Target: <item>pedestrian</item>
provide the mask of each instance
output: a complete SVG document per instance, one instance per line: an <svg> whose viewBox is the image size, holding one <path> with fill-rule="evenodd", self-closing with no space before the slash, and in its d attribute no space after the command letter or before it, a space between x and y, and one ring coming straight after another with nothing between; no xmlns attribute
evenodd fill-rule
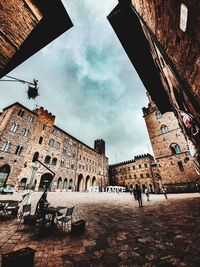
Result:
<svg viewBox="0 0 200 267"><path fill-rule="evenodd" d="M136 184L135 188L135 192L136 196L139 206L140 207L144 206L142 204L142 195L140 187Z"/></svg>
<svg viewBox="0 0 200 267"><path fill-rule="evenodd" d="M149 189L147 188L145 188L145 194L148 202L149 200L150 202L149 195Z"/></svg>
<svg viewBox="0 0 200 267"><path fill-rule="evenodd" d="M168 199L167 194L167 189L164 187L162 187L162 192L164 195L166 199Z"/></svg>

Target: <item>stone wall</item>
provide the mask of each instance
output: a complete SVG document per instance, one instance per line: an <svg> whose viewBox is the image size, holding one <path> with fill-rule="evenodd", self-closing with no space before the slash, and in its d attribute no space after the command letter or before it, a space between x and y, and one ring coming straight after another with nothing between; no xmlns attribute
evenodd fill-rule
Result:
<svg viewBox="0 0 200 267"><path fill-rule="evenodd" d="M109 172L114 176L110 178L115 182L115 185L128 186L126 187L131 188L134 187L137 183L143 190L146 186L154 191L155 191L157 186L158 186L156 182L155 183L154 171L153 173L151 164L155 161L151 155L147 154L148 155L137 156L132 160L115 164L108 166L112 168L112 172Z"/></svg>
<svg viewBox="0 0 200 267"><path fill-rule="evenodd" d="M199 181L199 175L196 173L194 164L192 158L189 153L186 140L182 132L174 113L168 112L163 115L161 115L155 104L151 101L147 109L143 109L144 117L148 131L154 153L158 167L160 175L162 179L162 184L172 184L187 183ZM176 154L174 154L174 150L170 147L175 145L176 143L179 147L180 151L178 149ZM163 133L162 129L163 125L167 127L167 131Z"/></svg>
<svg viewBox="0 0 200 267"><path fill-rule="evenodd" d="M143 1L139 0L132 0L132 4L135 8L158 41L163 51L166 53L180 75L191 88L194 95L200 103L200 91L199 87L200 81L200 68L199 45L200 34L198 25L200 24L200 15L199 11L200 7L200 2L197 0L193 1L187 0L182 1L180 0L164 0L166 1L158 0L147 0ZM188 10L188 14L186 30L185 32L180 29L180 16L181 4L184 4Z"/></svg>
<svg viewBox="0 0 200 267"><path fill-rule="evenodd" d="M108 158L100 154L96 151L67 133L63 130L54 125L56 117L42 107L33 112L18 103L6 108L0 116L1 126L0 137L0 168L5 164L10 165L11 171L7 183L14 184L18 189L21 179L27 178L27 184L28 186L34 170L33 157L36 152L39 154L38 160L46 166L38 164L35 174L35 183L34 185L36 190L42 190L41 178L45 173L54 178L51 182L51 190L78 190L79 191L88 190L90 185L99 186L108 186ZM1 151L6 140L9 140L11 143L7 151ZM24 146L20 155L16 155L16 148L20 145ZM81 174L83 178L82 186L78 185L78 176ZM12 132L13 123L17 123L17 129ZM24 137L24 129L28 129L28 134ZM19 110L24 111L23 116L19 116ZM86 176L87 178L87 186L86 183ZM49 160L46 159L48 155Z"/></svg>

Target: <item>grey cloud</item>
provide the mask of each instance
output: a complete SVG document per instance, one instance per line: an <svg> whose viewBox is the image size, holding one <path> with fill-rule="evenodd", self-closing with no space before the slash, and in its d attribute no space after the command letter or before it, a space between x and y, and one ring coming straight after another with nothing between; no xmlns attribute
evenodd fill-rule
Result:
<svg viewBox="0 0 200 267"><path fill-rule="evenodd" d="M35 78L39 79L40 93L39 98L35 101L28 101L25 93L26 87L21 84L4 84L0 83L1 88L0 99L0 108L3 108L13 102L18 101L33 110L35 102L44 107L56 115L56 124L85 143L93 147L94 138L103 138L106 142L106 151L111 163L116 162L116 152L118 161L127 160L138 154L148 152L147 145L149 142L148 136L142 115L141 108L147 104L144 88L122 47L119 42L106 17L118 1L113 0L103 0L99 3L93 0L69 0L63 1L74 23L74 27L60 37L41 51L28 60L11 73L11 75L28 80Z"/></svg>

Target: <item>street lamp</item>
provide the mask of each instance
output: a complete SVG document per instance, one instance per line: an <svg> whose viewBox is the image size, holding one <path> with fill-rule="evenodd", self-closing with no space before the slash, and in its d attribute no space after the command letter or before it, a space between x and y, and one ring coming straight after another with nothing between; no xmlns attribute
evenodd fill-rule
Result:
<svg viewBox="0 0 200 267"><path fill-rule="evenodd" d="M38 80L34 79L33 78L33 82L30 82L23 80L10 76L6 75L5 77L9 78L10 79L6 79L0 80L0 81L5 82L19 82L24 84L28 84L28 92L27 90L28 98L30 99L34 99L39 95L38 92L39 87L38 86Z"/></svg>

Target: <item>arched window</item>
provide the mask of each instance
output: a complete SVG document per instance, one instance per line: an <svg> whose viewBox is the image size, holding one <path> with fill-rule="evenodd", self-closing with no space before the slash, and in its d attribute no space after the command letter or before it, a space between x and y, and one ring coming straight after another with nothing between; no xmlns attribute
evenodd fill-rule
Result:
<svg viewBox="0 0 200 267"><path fill-rule="evenodd" d="M24 146L21 145L17 146L15 153L15 154L19 156L20 155L21 155L23 148L23 147Z"/></svg>
<svg viewBox="0 0 200 267"><path fill-rule="evenodd" d="M60 165L61 166L63 167L65 164L64 160L61 160Z"/></svg>
<svg viewBox="0 0 200 267"><path fill-rule="evenodd" d="M53 158L52 163L53 166L54 164L54 167L57 163L57 158Z"/></svg>
<svg viewBox="0 0 200 267"><path fill-rule="evenodd" d="M178 144L174 143L170 145L170 148L172 152L172 154L175 154L173 155L181 153L180 146Z"/></svg>
<svg viewBox="0 0 200 267"><path fill-rule="evenodd" d="M47 155L45 158L45 161L43 161L47 164L50 164L51 158L51 157Z"/></svg>
<svg viewBox="0 0 200 267"><path fill-rule="evenodd" d="M11 142L10 141L6 141L3 145L1 150L5 152L7 152L8 151L11 144Z"/></svg>
<svg viewBox="0 0 200 267"><path fill-rule="evenodd" d="M29 132L29 129L25 128L24 127L22 134L23 136L27 136Z"/></svg>
<svg viewBox="0 0 200 267"><path fill-rule="evenodd" d="M63 150L63 154L65 154L66 156L67 152L67 149L64 145Z"/></svg>
<svg viewBox="0 0 200 267"><path fill-rule="evenodd" d="M70 167L70 162L71 161L67 160L66 165L67 169L68 168Z"/></svg>
<svg viewBox="0 0 200 267"><path fill-rule="evenodd" d="M39 139L39 142L37 143L42 144L43 139L42 135Z"/></svg>
<svg viewBox="0 0 200 267"><path fill-rule="evenodd" d="M32 162L33 162L37 161L39 156L39 152L35 152L33 156Z"/></svg>
<svg viewBox="0 0 200 267"><path fill-rule="evenodd" d="M157 111L155 114L157 119L160 119L162 116L163 115L159 112L161 111Z"/></svg>
<svg viewBox="0 0 200 267"><path fill-rule="evenodd" d="M16 131L18 127L18 124L17 123L13 123L10 130L13 132L17 132Z"/></svg>
<svg viewBox="0 0 200 267"><path fill-rule="evenodd" d="M24 190L25 190L27 181L27 178L22 178L19 185L19 189Z"/></svg>
<svg viewBox="0 0 200 267"><path fill-rule="evenodd" d="M161 132L164 134L168 132L168 127L166 125L162 125L161 128Z"/></svg>

